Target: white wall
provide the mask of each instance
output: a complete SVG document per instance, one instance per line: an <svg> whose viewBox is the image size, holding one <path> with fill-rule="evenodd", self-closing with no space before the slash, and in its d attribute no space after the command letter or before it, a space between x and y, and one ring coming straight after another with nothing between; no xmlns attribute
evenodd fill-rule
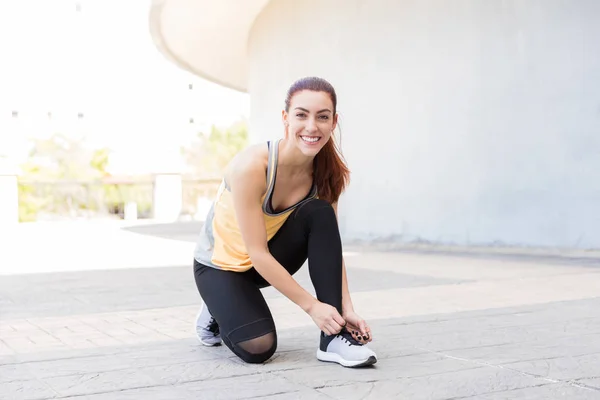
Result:
<svg viewBox="0 0 600 400"><path fill-rule="evenodd" d="M275 0L258 16L249 38L249 89L252 101L252 129L257 139L281 136L280 112L287 87L298 77L315 74L331 81L338 91L344 152L353 172L351 186L341 203L342 234L347 238L402 235L401 240L419 239L464 244L501 242L506 244L581 247L600 247L600 23L600 1L518 0L507 1L335 0Z"/></svg>

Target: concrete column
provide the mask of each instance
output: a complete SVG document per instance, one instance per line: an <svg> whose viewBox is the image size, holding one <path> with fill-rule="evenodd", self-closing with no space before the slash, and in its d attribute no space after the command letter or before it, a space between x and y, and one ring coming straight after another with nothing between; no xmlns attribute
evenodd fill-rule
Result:
<svg viewBox="0 0 600 400"><path fill-rule="evenodd" d="M130 220L130 221L139 219L138 218L137 202L126 202L124 206L124 220Z"/></svg>
<svg viewBox="0 0 600 400"><path fill-rule="evenodd" d="M0 162L0 227L10 224L16 224L19 220L18 191L18 185L17 174L14 169L3 166Z"/></svg>
<svg viewBox="0 0 600 400"><path fill-rule="evenodd" d="M182 178L180 174L156 174L154 181L153 206L153 217L158 220L165 221L176 221L179 217L182 210Z"/></svg>

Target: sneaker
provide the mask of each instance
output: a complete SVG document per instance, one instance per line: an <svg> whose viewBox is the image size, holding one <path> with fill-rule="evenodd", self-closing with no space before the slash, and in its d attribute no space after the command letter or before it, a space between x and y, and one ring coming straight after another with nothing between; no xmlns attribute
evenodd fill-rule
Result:
<svg viewBox="0 0 600 400"><path fill-rule="evenodd" d="M351 333L344 329L337 335L326 336L321 332L321 339L319 348L317 351L317 359L326 362L335 362L345 367L362 367L371 365L377 362L377 355L365 345L359 342L352 337Z"/></svg>
<svg viewBox="0 0 600 400"><path fill-rule="evenodd" d="M201 344L208 346L215 346L221 344L221 338L218 324L204 303L203 304L196 318L195 328L197 337Z"/></svg>

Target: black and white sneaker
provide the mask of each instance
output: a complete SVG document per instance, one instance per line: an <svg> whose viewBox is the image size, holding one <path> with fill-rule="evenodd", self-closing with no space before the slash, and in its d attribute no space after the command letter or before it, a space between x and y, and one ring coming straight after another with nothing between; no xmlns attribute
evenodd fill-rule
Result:
<svg viewBox="0 0 600 400"><path fill-rule="evenodd" d="M208 346L215 346L221 344L221 338L218 324L204 303L203 303L201 308L196 317L195 328L197 337L201 344Z"/></svg>
<svg viewBox="0 0 600 400"><path fill-rule="evenodd" d="M352 337L351 333L344 328L338 335L325 336L322 332L319 349L317 351L317 359L326 362L335 362L345 367L364 367L377 363L377 357L375 353L365 345L360 343Z"/></svg>

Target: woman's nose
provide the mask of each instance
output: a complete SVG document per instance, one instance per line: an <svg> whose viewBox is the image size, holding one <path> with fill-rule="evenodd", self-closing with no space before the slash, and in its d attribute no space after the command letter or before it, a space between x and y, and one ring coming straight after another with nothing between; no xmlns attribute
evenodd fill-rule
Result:
<svg viewBox="0 0 600 400"><path fill-rule="evenodd" d="M313 119L309 119L306 124L305 128L307 132L312 132L316 131L316 124L314 120Z"/></svg>

